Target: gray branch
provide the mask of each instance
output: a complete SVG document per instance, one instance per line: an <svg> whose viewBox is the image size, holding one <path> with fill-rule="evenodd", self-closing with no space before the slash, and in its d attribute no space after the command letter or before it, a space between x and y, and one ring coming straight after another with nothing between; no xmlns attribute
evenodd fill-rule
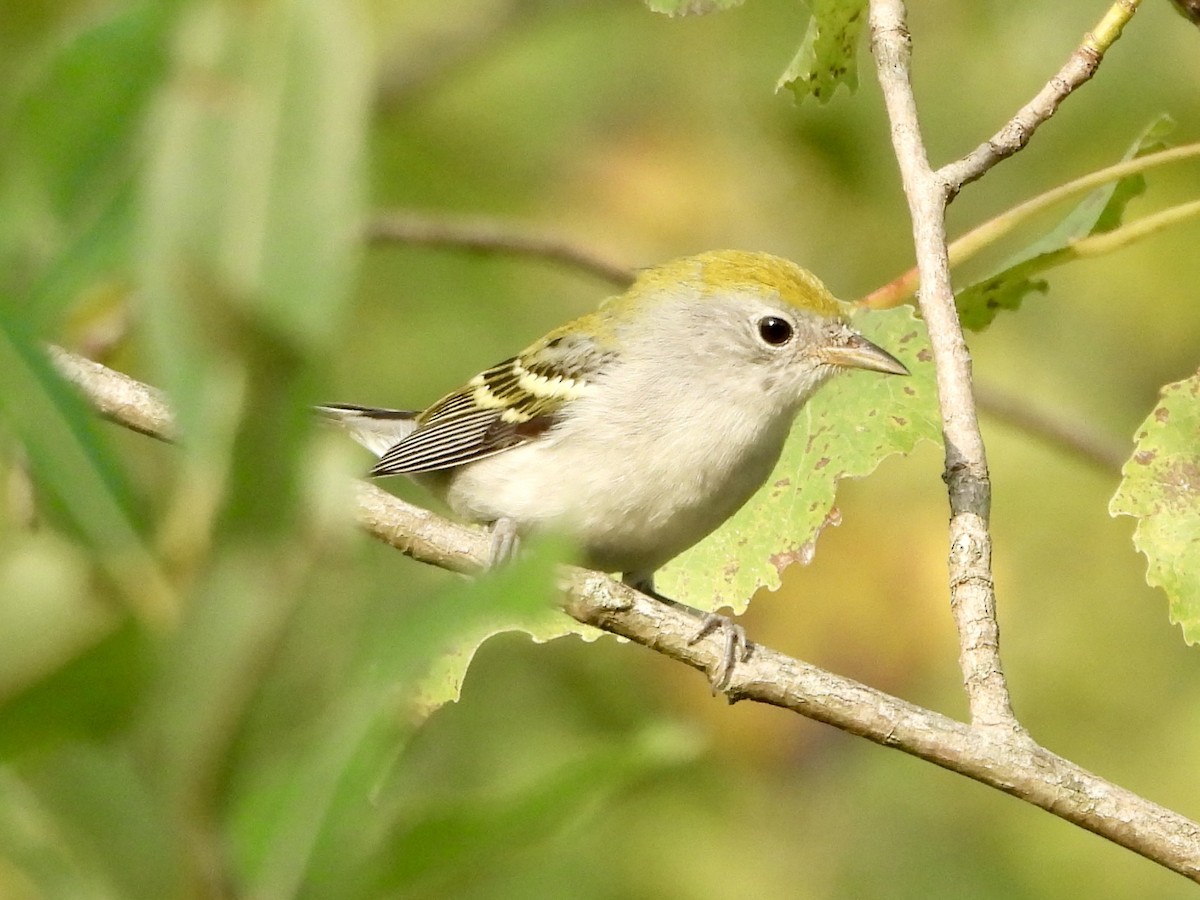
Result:
<svg viewBox="0 0 1200 900"><path fill-rule="evenodd" d="M1139 5L1141 0L1118 0L1084 39L1065 67L991 139L963 159L933 171L921 133L911 81L911 43L904 0L870 0L870 22L872 49L891 124L892 139L911 215L921 288L918 300L930 334L946 450L944 478L948 487L951 512L949 567L950 602L959 636L961 668L973 723L1020 735L1023 730L1013 713L1000 656L995 594L991 571L992 544L989 529L991 485L972 384L971 360L954 304L945 227L945 210L963 185L981 176L999 161L1023 148L1034 132L1076 88L1088 80Z"/></svg>
<svg viewBox="0 0 1200 900"><path fill-rule="evenodd" d="M949 570L950 602L959 636L961 666L972 722L1019 737L1024 731L1014 716L999 653L999 638L991 564L992 541L988 530L991 496L990 479L972 391L971 359L957 314L950 278L944 212L952 194L948 182L930 167L921 134L910 79L911 45L902 0L871 0L870 19L872 49L891 124L892 139L910 209L921 287L918 301L930 335L946 452L944 478L948 487L951 512L949 528Z"/></svg>

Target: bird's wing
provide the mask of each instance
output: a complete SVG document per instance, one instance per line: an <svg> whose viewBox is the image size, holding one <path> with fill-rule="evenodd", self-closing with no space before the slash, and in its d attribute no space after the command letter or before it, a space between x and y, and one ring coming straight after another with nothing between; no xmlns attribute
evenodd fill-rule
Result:
<svg viewBox="0 0 1200 900"><path fill-rule="evenodd" d="M381 456L371 475L412 474L446 469L469 463L537 439L553 426L566 406L586 393L613 356L600 351L593 338L553 333L519 355L486 370L421 413L417 418L417 427Z"/></svg>

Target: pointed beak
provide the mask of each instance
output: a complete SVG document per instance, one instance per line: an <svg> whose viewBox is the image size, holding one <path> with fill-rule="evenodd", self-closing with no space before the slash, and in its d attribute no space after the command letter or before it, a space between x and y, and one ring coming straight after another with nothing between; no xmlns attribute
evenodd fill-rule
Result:
<svg viewBox="0 0 1200 900"><path fill-rule="evenodd" d="M894 356L857 333L847 329L844 336L834 344L827 346L820 351L821 360L829 365L845 368L861 369L896 375L910 375L908 368Z"/></svg>

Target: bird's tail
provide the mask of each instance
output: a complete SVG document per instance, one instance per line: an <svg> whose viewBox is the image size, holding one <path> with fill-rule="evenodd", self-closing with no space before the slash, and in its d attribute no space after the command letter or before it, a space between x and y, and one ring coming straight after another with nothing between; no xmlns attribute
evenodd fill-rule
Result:
<svg viewBox="0 0 1200 900"><path fill-rule="evenodd" d="M417 413L412 411L339 404L318 405L314 408L323 419L343 429L355 440L377 456L381 456L415 429Z"/></svg>

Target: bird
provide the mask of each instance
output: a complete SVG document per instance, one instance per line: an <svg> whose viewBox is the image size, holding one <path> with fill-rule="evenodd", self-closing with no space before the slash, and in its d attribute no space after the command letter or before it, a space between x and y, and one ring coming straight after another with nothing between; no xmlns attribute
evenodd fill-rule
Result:
<svg viewBox="0 0 1200 900"><path fill-rule="evenodd" d="M575 539L583 566L619 574L627 585L673 606L684 606L654 590L654 574L661 566L717 529L755 493L778 463L797 411L834 375L852 368L893 375L910 374L903 362L850 327L849 305L836 299L814 274L787 259L757 251L717 250L680 258L642 270L626 291L537 340L516 355L486 369L421 411L333 403L316 408L378 457L371 476L406 475L445 501L456 516L491 528L490 560L496 564L514 555L522 537L547 529L560 529ZM718 627L726 628L726 655L710 675L715 689L727 683L736 660L749 652L743 631L724 617L692 610L702 617L696 639Z"/></svg>

